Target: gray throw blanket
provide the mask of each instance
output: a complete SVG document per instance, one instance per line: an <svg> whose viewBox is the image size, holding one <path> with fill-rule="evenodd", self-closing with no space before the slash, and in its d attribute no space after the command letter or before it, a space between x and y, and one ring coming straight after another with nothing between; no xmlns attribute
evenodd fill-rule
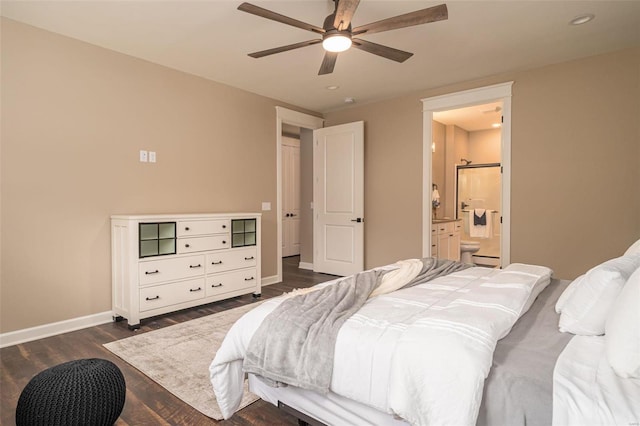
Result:
<svg viewBox="0 0 640 426"><path fill-rule="evenodd" d="M472 264L466 264L450 260L430 258L422 258L423 267L418 276L401 288L407 288L430 281L441 276L444 276L454 272L466 269L473 266Z"/></svg>
<svg viewBox="0 0 640 426"><path fill-rule="evenodd" d="M286 384L326 394L329 390L332 375L335 344L339 330L345 321L361 308L388 270L369 270L342 279L333 285L329 285L321 289L298 295L285 300L266 317L253 336L247 349L243 366L244 372L256 374L273 386L282 384ZM455 262L426 258L422 260L424 265L417 277L404 286L409 287L470 266Z"/></svg>

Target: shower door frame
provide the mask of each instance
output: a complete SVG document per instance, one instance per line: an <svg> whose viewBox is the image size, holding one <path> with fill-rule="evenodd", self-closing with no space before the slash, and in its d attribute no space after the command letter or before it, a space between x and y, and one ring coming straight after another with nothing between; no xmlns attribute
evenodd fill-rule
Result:
<svg viewBox="0 0 640 426"><path fill-rule="evenodd" d="M461 170L467 170L489 168L498 168L498 172L500 175L500 190L502 190L502 181L503 177L500 171L502 166L501 163L484 163L480 164L468 165L455 164L455 170L456 168L454 187L455 185L455 210L454 210L456 219L465 220L464 215L460 216L461 209L460 205L461 201L459 195L460 195L459 180ZM486 264L494 264L490 262L500 262L502 251L502 242L500 238L499 243L499 252L497 257L483 253L481 254L482 249L474 255L484 259L493 259ZM493 216L489 216L487 211L487 220L493 220ZM501 227L501 215L497 225ZM502 196L500 193L500 200L502 200ZM463 239L463 235L461 235L461 240ZM499 215L500 211L498 211ZM501 232L500 228L499 232Z"/></svg>
<svg viewBox="0 0 640 426"><path fill-rule="evenodd" d="M511 207L510 203L511 183L511 101L513 81L422 99L423 109L423 137L422 218L422 256L431 257L431 236L432 214L431 203L432 181L432 152L431 148L433 140L433 113L453 109L497 101L502 102L501 151L502 178L501 193L501 235L500 239L501 255L500 263L502 268L510 264L510 215Z"/></svg>

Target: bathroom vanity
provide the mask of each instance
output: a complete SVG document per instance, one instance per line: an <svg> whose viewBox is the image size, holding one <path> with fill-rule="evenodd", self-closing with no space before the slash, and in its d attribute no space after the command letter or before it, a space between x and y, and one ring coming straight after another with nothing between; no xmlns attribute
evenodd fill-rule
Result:
<svg viewBox="0 0 640 426"><path fill-rule="evenodd" d="M432 221L431 234L431 256L441 259L446 259L460 261L460 246L462 223L461 219L435 219Z"/></svg>

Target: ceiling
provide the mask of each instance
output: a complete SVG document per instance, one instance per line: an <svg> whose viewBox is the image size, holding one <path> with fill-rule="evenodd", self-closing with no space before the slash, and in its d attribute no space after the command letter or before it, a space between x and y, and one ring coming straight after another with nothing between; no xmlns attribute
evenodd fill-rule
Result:
<svg viewBox="0 0 640 426"><path fill-rule="evenodd" d="M332 74L317 76L324 52L319 44L258 59L248 57L248 53L317 38L313 33L238 11L240 1L222 0L161 0L1 1L2 16L54 32L321 113L348 107L344 98L353 98L356 105L394 97L404 94L511 71L523 70L640 45L640 1L503 1L447 1L449 20L360 37L366 40L414 53L405 63L398 63L355 49L340 54ZM325 16L334 11L331 0L250 1L254 4L321 27ZM396 1L362 0L352 20L353 27L443 3L431 1ZM571 19L585 13L595 14L595 20L576 27L568 24ZM328 90L327 86L339 86L334 90Z"/></svg>
<svg viewBox="0 0 640 426"><path fill-rule="evenodd" d="M502 114L502 102L494 102L484 104L449 110L436 112L433 113L434 120L446 125L455 125L469 132L491 129L500 127Z"/></svg>

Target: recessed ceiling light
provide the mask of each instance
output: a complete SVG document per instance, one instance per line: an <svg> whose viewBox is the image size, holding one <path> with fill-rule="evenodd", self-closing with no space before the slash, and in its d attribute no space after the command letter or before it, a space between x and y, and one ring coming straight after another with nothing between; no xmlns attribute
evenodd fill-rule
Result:
<svg viewBox="0 0 640 426"><path fill-rule="evenodd" d="M344 100L345 103L350 104L355 103L355 99L351 97L346 97Z"/></svg>
<svg viewBox="0 0 640 426"><path fill-rule="evenodd" d="M595 14L582 14L572 19L569 23L571 25L580 25L589 22L595 18Z"/></svg>
<svg viewBox="0 0 640 426"><path fill-rule="evenodd" d="M336 90L340 87L337 85L329 85L331 86L326 86L326 89L329 90Z"/></svg>

